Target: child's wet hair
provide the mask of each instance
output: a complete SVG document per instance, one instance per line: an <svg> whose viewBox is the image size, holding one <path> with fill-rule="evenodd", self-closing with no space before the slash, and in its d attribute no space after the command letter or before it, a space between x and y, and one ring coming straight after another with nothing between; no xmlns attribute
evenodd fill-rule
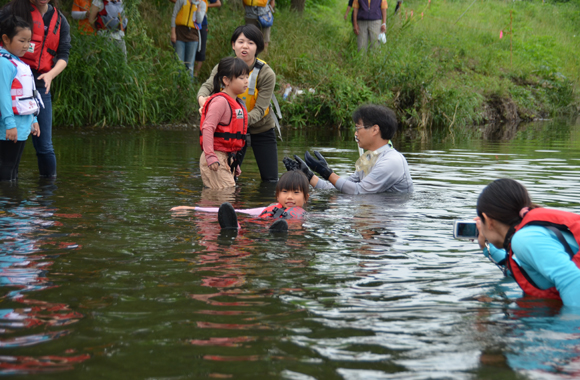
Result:
<svg viewBox="0 0 580 380"><path fill-rule="evenodd" d="M31 29L30 24L25 20L18 16L10 15L4 18L0 22L0 36L6 35L11 42L15 35L16 35L23 29Z"/></svg>
<svg viewBox="0 0 580 380"><path fill-rule="evenodd" d="M243 75L249 75L250 70L246 63L242 60L236 57L226 57L221 59L218 65L218 69L213 81L214 87L212 93L213 94L219 93L225 86L222 80L224 76L231 80L232 80Z"/></svg>
<svg viewBox="0 0 580 380"><path fill-rule="evenodd" d="M276 199L282 190L293 191L301 191L304 195L305 200L307 200L309 196L309 183L308 179L305 174L301 171L297 170L293 170L287 172L283 174L277 183L276 188Z"/></svg>

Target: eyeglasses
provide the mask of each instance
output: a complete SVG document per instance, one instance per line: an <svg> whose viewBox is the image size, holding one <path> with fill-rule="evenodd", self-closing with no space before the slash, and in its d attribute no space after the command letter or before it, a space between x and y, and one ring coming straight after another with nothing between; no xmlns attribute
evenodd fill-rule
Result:
<svg viewBox="0 0 580 380"><path fill-rule="evenodd" d="M367 129L371 127L365 127L367 126L355 124L355 131L357 132L361 130L362 129Z"/></svg>

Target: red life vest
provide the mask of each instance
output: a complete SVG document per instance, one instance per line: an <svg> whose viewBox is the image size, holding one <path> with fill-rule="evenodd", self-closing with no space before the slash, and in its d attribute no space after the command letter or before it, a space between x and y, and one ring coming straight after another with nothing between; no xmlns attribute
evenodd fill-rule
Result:
<svg viewBox="0 0 580 380"><path fill-rule="evenodd" d="M292 207L284 209L280 203L276 203L269 206L263 210L259 216L262 218L277 218L275 219L281 218L286 219L299 218L304 216L305 212L304 208L298 207Z"/></svg>
<svg viewBox="0 0 580 380"><path fill-rule="evenodd" d="M558 210L539 208L528 211L519 225L515 227L515 233L527 225L535 225L547 227L551 230L556 229L560 231L571 232L580 247L580 216L573 213ZM556 299L561 299L560 295L556 288L542 289L538 288L523 268L519 266L513 257L514 254L511 248L511 236L507 245L508 257L507 266L518 284L526 294L537 297ZM572 252L568 244L561 234L556 233L557 237L563 244L571 259L580 270L580 256L579 252Z"/></svg>
<svg viewBox="0 0 580 380"><path fill-rule="evenodd" d="M31 14L33 22L32 29L32 37L29 50L21 59L34 70L40 73L45 73L51 70L54 64L53 60L59 45L60 38L61 16L60 12L55 8L45 36L45 25L42 16L35 6L31 4L34 9Z"/></svg>
<svg viewBox="0 0 580 380"><path fill-rule="evenodd" d="M35 87L34 78L29 66L21 61L14 58L9 54L5 53L0 53L0 57L7 59L14 65L17 71L15 77L12 82L10 91L12 102L12 110L14 115L37 115L40 109L40 104L42 104L42 100Z"/></svg>
<svg viewBox="0 0 580 380"><path fill-rule="evenodd" d="M73 0L72 9L72 14L79 13L88 13L90 9L91 5L91 0ZM78 24L79 31L83 34L94 34L94 27L89 23L88 18L79 19Z"/></svg>
<svg viewBox="0 0 580 380"><path fill-rule="evenodd" d="M245 146L246 142L248 123L247 111L241 100L232 98L227 94L220 92L209 97L203 106L200 125L200 144L203 150L203 137L202 133L208 108L213 100L219 96L223 97L228 101L231 111L230 123L225 125L220 123L217 127L214 134L214 150L224 152L235 152L239 151Z"/></svg>

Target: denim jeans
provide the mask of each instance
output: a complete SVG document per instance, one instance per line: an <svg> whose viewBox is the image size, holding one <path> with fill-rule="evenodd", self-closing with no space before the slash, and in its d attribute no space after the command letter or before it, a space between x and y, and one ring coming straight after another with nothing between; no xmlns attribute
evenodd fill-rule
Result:
<svg viewBox="0 0 580 380"><path fill-rule="evenodd" d="M177 40L174 46L179 59L184 63L191 77L193 78L194 70L193 71L194 65L195 54L198 46L198 41L194 41L186 42Z"/></svg>
<svg viewBox="0 0 580 380"><path fill-rule="evenodd" d="M33 145L36 151L39 170L39 173L41 177L51 178L56 177L56 158L52 143L52 110L51 93L45 94L46 88L43 80L39 81L36 81L37 90L41 95L44 104L44 108L41 107L40 113L37 117L40 129L40 137L32 136Z"/></svg>

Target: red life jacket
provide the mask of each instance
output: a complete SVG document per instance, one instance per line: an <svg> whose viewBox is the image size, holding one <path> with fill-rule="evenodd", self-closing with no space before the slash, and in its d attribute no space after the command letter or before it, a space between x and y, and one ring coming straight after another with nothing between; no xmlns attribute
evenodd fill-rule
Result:
<svg viewBox="0 0 580 380"><path fill-rule="evenodd" d="M521 223L515 227L515 233L527 225L534 225L543 226L554 232L575 264L580 270L580 256L579 252L573 252L560 231L571 232L580 247L580 216L573 213L558 210L539 208L535 208L526 213ZM507 266L518 284L526 294L537 297L556 299L561 299L560 295L556 288L539 289L523 268L519 266L513 257L514 254L511 248L511 236L507 243L508 253Z"/></svg>
<svg viewBox="0 0 580 380"><path fill-rule="evenodd" d="M227 94L220 92L209 97L203 106L200 125L200 145L203 150L203 137L202 133L208 108L213 100L220 95L228 101L230 107L231 113L230 123L225 125L220 123L217 127L214 134L214 150L224 152L236 152L241 150L246 144L248 121L247 112L241 100L232 98Z"/></svg>
<svg viewBox="0 0 580 380"><path fill-rule="evenodd" d="M262 218L277 218L275 219L281 218L286 219L299 218L304 216L305 212L304 208L298 207L292 207L284 209L280 203L276 203L269 206L263 210L259 216Z"/></svg>
<svg viewBox="0 0 580 380"><path fill-rule="evenodd" d="M54 64L53 60L56 55L60 39L61 15L59 11L55 8L45 36L45 25L42 16L35 6L31 4L34 9L31 14L33 22L32 29L32 37L29 50L20 58L34 70L40 73L45 73L51 70Z"/></svg>

